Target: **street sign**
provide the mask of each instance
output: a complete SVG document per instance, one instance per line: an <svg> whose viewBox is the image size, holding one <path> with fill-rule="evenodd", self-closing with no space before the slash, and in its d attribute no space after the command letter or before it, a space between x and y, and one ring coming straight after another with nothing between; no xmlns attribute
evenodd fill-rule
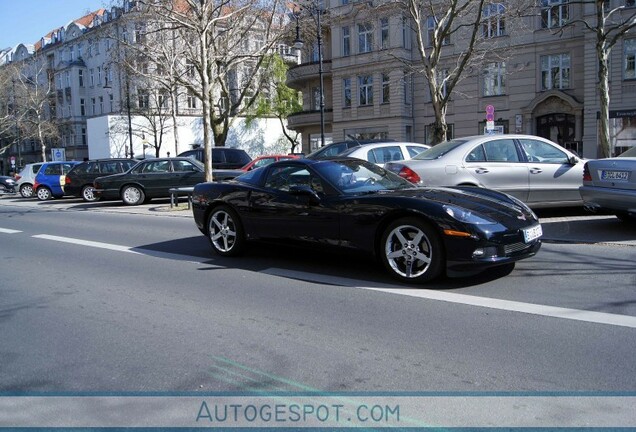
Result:
<svg viewBox="0 0 636 432"><path fill-rule="evenodd" d="M16 162L16 160L15 156L11 156L10 159L10 164L11 166L15 166Z"/></svg>
<svg viewBox="0 0 636 432"><path fill-rule="evenodd" d="M494 120L494 115L495 109L493 105L487 105L486 108L486 129L487 131L491 131L495 129Z"/></svg>
<svg viewBox="0 0 636 432"><path fill-rule="evenodd" d="M51 151L51 157L52 161L65 161L65 149L63 148L52 148Z"/></svg>

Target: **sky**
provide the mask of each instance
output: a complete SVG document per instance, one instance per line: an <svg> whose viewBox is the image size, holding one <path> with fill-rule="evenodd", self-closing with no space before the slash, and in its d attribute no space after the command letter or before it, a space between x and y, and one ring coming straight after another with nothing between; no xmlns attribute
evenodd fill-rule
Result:
<svg viewBox="0 0 636 432"><path fill-rule="evenodd" d="M103 7L109 7L113 0L0 0L0 49L7 48L12 48L19 43L34 44L43 36L52 30L63 26L74 20Z"/></svg>

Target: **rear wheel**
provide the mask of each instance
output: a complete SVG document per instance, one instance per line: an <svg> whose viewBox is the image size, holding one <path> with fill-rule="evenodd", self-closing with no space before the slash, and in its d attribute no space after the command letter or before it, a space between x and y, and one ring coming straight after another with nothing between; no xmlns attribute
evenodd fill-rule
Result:
<svg viewBox="0 0 636 432"><path fill-rule="evenodd" d="M94 187L91 185L85 185L82 189L81 194L84 201L89 202L93 202L99 200L99 199L94 193Z"/></svg>
<svg viewBox="0 0 636 432"><path fill-rule="evenodd" d="M42 186L37 189L36 194L37 198L42 201L50 200L52 197L52 193L50 189L48 187Z"/></svg>
<svg viewBox="0 0 636 432"><path fill-rule="evenodd" d="M132 185L128 185L123 188L121 194L122 201L127 205L139 205L143 203L145 199L145 194L143 190L139 187Z"/></svg>
<svg viewBox="0 0 636 432"><path fill-rule="evenodd" d="M215 252L222 256L236 256L242 253L245 245L245 235L238 216L232 209L226 206L218 206L211 213L208 220L208 236L212 247Z"/></svg>
<svg viewBox="0 0 636 432"><path fill-rule="evenodd" d="M26 183L21 185L19 191L22 197L27 198L29 198L33 196L33 186L30 184Z"/></svg>
<svg viewBox="0 0 636 432"><path fill-rule="evenodd" d="M419 218L407 217L396 220L387 227L382 235L380 257L385 266L395 278L404 282L413 283L423 283L434 279L441 274L445 260L442 245L438 234L429 224Z"/></svg>

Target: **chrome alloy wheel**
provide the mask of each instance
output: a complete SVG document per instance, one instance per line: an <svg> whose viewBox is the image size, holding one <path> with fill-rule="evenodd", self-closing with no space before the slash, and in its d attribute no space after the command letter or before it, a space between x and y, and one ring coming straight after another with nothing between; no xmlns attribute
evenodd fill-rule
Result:
<svg viewBox="0 0 636 432"><path fill-rule="evenodd" d="M416 279L427 273L434 257L434 251L431 242L427 236L419 227L405 224L403 225L398 225L389 232L384 243L384 253L388 264L393 271L399 276L406 279Z"/></svg>
<svg viewBox="0 0 636 432"><path fill-rule="evenodd" d="M229 253L237 242L237 232L235 223L231 215L224 210L221 209L214 212L210 218L209 227L209 231L210 239L214 248L218 251L224 253Z"/></svg>

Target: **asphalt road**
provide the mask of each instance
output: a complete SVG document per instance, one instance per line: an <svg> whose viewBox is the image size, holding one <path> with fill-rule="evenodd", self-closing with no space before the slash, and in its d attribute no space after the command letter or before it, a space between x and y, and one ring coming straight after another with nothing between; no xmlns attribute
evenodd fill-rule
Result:
<svg viewBox="0 0 636 432"><path fill-rule="evenodd" d="M634 392L636 388L636 229L604 216L549 214L542 220L547 240L537 257L520 262L510 274L494 271L468 278L440 280L424 288L397 284L369 257L325 250L312 250L260 243L253 244L244 258L226 259L214 256L183 205L172 210L166 201L132 209L116 203L85 204L77 200L41 201L0 198L0 392L127 391L383 391L542 392L581 391Z"/></svg>

